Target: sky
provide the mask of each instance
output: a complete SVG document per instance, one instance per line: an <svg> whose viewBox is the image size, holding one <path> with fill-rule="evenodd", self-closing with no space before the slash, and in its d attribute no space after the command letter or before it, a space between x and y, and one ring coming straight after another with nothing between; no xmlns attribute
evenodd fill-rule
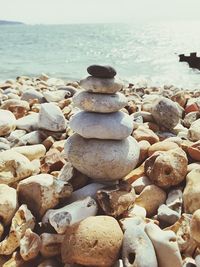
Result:
<svg viewBox="0 0 200 267"><path fill-rule="evenodd" d="M79 23L105 23L121 22L130 23L136 20L200 20L199 10L200 12L200 0L0 0L0 19L7 20L15 20L24 22L30 24L56 24Z"/></svg>

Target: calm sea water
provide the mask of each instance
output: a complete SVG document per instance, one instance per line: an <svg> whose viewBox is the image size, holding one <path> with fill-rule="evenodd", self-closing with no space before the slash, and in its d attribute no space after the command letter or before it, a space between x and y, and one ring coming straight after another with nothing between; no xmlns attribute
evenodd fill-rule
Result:
<svg viewBox="0 0 200 267"><path fill-rule="evenodd" d="M87 75L86 68L88 65L96 63L113 65L117 70L120 77L131 82L143 81L153 85L164 84L172 84L179 86L193 88L200 88L200 71L189 69L187 63L179 63L178 53L200 52L200 21L184 22L178 22L142 23L138 23L131 25L120 24L56 25L26 25L0 26L0 81L22 75L27 75L36 76L44 72L54 77L69 79L78 79Z"/></svg>

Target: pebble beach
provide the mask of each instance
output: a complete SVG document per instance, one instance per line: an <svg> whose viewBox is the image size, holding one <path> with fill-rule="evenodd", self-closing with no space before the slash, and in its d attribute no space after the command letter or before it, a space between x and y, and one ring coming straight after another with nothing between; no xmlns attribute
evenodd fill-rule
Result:
<svg viewBox="0 0 200 267"><path fill-rule="evenodd" d="M157 87L141 86L121 80L113 66L92 65L87 67L88 77L76 81L60 79L43 74L37 77L20 76L15 79L0 83L0 267L79 267L84 266L111 267L188 267L193 266L200 267L200 91L185 89L167 85Z"/></svg>

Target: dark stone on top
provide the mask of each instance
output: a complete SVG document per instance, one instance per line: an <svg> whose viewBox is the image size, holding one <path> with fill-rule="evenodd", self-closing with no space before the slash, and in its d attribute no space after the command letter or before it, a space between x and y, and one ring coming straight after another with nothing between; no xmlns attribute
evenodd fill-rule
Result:
<svg viewBox="0 0 200 267"><path fill-rule="evenodd" d="M114 78L115 74L116 76L116 71L113 67L109 66L97 65L92 65L87 68L87 72L94 77L99 78Z"/></svg>

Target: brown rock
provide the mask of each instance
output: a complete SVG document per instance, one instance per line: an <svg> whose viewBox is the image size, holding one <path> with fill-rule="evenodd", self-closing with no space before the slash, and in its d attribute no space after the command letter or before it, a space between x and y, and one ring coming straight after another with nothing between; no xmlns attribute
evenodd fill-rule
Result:
<svg viewBox="0 0 200 267"><path fill-rule="evenodd" d="M66 161L65 162L64 155L62 155L60 151L55 148L51 148L46 154L44 158L42 159L41 164L41 172L44 173L50 173L54 171L60 171L64 165Z"/></svg>
<svg viewBox="0 0 200 267"><path fill-rule="evenodd" d="M1 109L5 109L10 111L15 115L16 119L18 119L26 115L27 113L30 109L29 103L26 101L21 100L17 99L11 99L4 101L5 102L1 105Z"/></svg>
<svg viewBox="0 0 200 267"><path fill-rule="evenodd" d="M149 142L145 140L141 140L143 141L138 142L140 149L140 153L139 162L141 162L141 163L146 159L148 158L148 151L150 147L151 146Z"/></svg>
<svg viewBox="0 0 200 267"><path fill-rule="evenodd" d="M131 184L136 180L141 177L145 174L144 165L143 163L142 165L141 165L132 171L127 175L123 178L123 181L127 181L130 185Z"/></svg>
<svg viewBox="0 0 200 267"><path fill-rule="evenodd" d="M187 101L187 97L184 91L180 91L178 92L171 97L171 100L178 103L181 107L185 107Z"/></svg>
<svg viewBox="0 0 200 267"><path fill-rule="evenodd" d="M186 186L183 193L183 199L184 209L185 213L193 213L198 209L200 209L200 178L199 180L200 174L200 168L197 168L188 173L186 177Z"/></svg>
<svg viewBox="0 0 200 267"><path fill-rule="evenodd" d="M176 149L175 149L163 152L157 152L155 153L149 158L145 161L145 172L152 182L157 185L164 188L168 188L172 186L176 185L180 183L184 180L187 173L187 166L188 162L187 157L185 153L182 149L178 148Z"/></svg>
<svg viewBox="0 0 200 267"><path fill-rule="evenodd" d="M200 245L200 209L199 209L195 211L192 217L191 222L190 229L192 238Z"/></svg>
<svg viewBox="0 0 200 267"><path fill-rule="evenodd" d="M179 148L179 147L176 143L167 141L161 141L163 142L159 142L154 144L150 147L148 151L148 155L149 157L155 153L155 152L160 151L168 151L174 149Z"/></svg>
<svg viewBox="0 0 200 267"><path fill-rule="evenodd" d="M107 216L91 216L78 223L69 227L66 232L65 238L62 244L61 251L62 261L65 263L73 263L82 264L88 266L111 266L115 263L118 258L123 238L123 234L121 229L118 223L114 218Z"/></svg>
<svg viewBox="0 0 200 267"><path fill-rule="evenodd" d="M134 203L136 197L134 189L129 184L125 182L122 182L118 185L113 186L106 188L105 188L98 190L96 194L97 196L97 200L102 209L105 213L107 215L113 216L116 217L120 215L131 207Z"/></svg>
<svg viewBox="0 0 200 267"><path fill-rule="evenodd" d="M195 160L200 161L200 140L194 143L190 146L188 147L187 151L191 158Z"/></svg>
<svg viewBox="0 0 200 267"><path fill-rule="evenodd" d="M59 255L60 255L61 249L61 245L64 239L64 235L53 234L47 233L43 233L40 237L41 241L41 245L40 252L44 258L45 257L48 258L53 257Z"/></svg>
<svg viewBox="0 0 200 267"><path fill-rule="evenodd" d="M140 206L144 208L147 212L147 216L150 217L156 214L157 210L161 204L164 204L166 200L166 196L167 198L165 191L159 188L158 186L154 185L147 185L141 193L136 199L135 203Z"/></svg>
<svg viewBox="0 0 200 267"><path fill-rule="evenodd" d="M132 135L138 142L144 140L148 141L151 144L155 144L153 143L159 142L159 138L158 137L153 131L142 125L141 125L135 130L134 130Z"/></svg>

